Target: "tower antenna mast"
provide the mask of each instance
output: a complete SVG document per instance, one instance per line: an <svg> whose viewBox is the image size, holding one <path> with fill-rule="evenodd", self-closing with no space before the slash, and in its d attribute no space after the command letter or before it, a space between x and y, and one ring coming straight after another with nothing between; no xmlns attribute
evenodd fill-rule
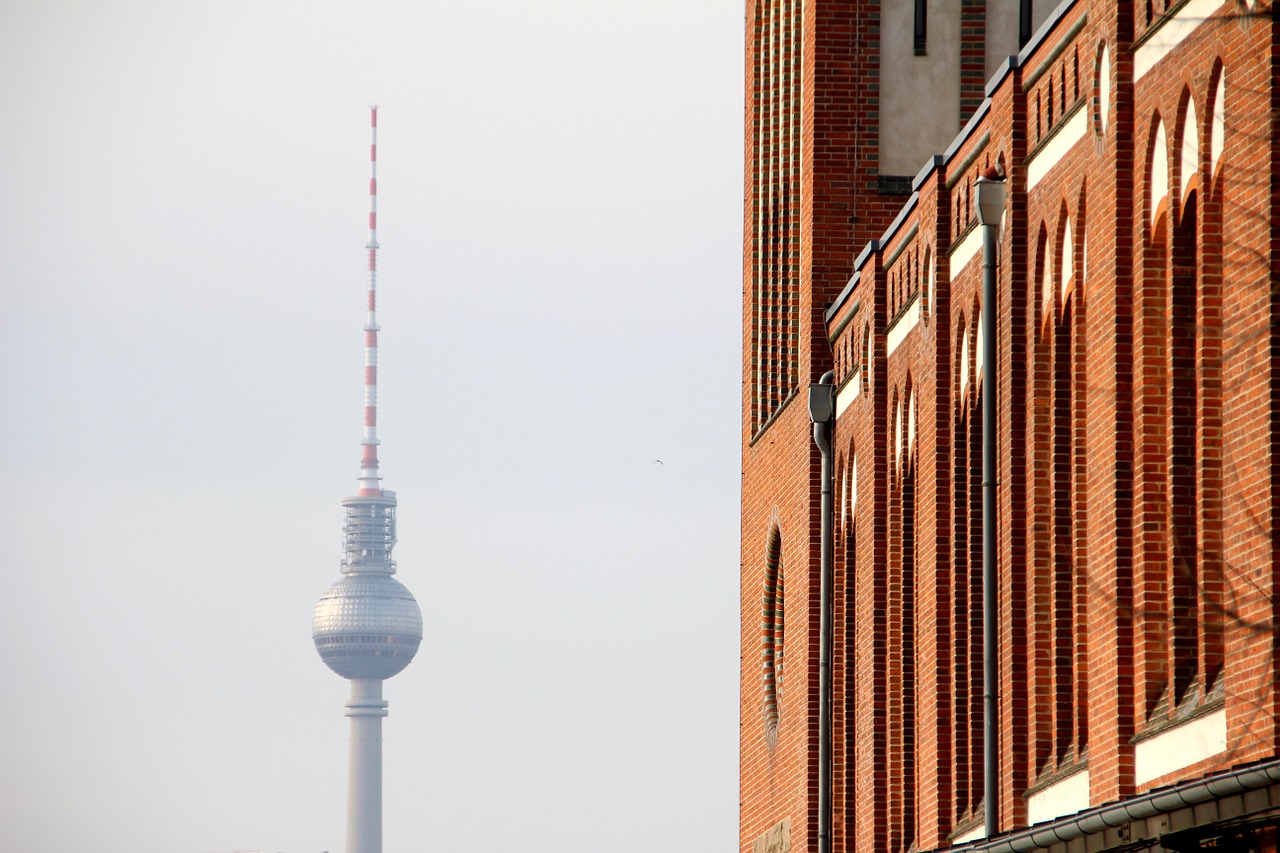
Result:
<svg viewBox="0 0 1280 853"><path fill-rule="evenodd" d="M369 241L366 245L368 256L368 283L365 334L365 380L364 421L359 496L381 496L379 465L377 450L379 442L377 436L377 399L378 327L376 314L377 286L377 252L379 247L377 236L377 105L372 105L371 109L370 185Z"/></svg>

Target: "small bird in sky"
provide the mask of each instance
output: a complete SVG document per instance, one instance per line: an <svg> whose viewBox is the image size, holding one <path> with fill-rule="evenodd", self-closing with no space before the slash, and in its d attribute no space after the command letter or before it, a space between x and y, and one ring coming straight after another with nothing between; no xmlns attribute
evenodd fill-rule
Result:
<svg viewBox="0 0 1280 853"><path fill-rule="evenodd" d="M662 465L665 467L665 463L660 459L655 459L653 464L657 464Z"/></svg>

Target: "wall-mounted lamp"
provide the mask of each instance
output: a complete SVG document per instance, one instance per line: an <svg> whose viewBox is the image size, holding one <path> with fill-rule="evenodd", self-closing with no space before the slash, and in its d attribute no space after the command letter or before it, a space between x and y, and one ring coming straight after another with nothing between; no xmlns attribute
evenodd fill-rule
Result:
<svg viewBox="0 0 1280 853"><path fill-rule="evenodd" d="M834 384L817 382L809 384L808 410L812 422L816 424L824 424L831 420L834 414L835 398Z"/></svg>
<svg viewBox="0 0 1280 853"><path fill-rule="evenodd" d="M1004 212L1006 196L1006 181L998 176L998 172L993 168L976 180L976 201L979 223L984 226L999 226Z"/></svg>

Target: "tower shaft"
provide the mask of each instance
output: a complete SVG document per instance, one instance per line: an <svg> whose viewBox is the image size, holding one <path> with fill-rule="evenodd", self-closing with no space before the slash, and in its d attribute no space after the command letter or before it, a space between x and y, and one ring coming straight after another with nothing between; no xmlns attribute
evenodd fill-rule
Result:
<svg viewBox="0 0 1280 853"><path fill-rule="evenodd" d="M351 682L352 688L351 697L345 707L345 713L350 719L349 767L346 848L347 853L382 853L382 718L386 716L388 704L382 697L382 681L378 679L356 679Z"/></svg>

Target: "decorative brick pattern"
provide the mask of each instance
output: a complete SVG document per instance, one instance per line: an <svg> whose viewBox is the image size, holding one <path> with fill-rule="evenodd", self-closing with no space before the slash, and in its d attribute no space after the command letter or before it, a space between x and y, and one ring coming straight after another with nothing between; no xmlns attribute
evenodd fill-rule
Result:
<svg viewBox="0 0 1280 853"><path fill-rule="evenodd" d="M760 0L752 22L753 53L756 57L750 93L753 119L749 138L751 258L751 395L753 432L763 427L796 388L798 367L800 215L801 60L800 0Z"/></svg>

